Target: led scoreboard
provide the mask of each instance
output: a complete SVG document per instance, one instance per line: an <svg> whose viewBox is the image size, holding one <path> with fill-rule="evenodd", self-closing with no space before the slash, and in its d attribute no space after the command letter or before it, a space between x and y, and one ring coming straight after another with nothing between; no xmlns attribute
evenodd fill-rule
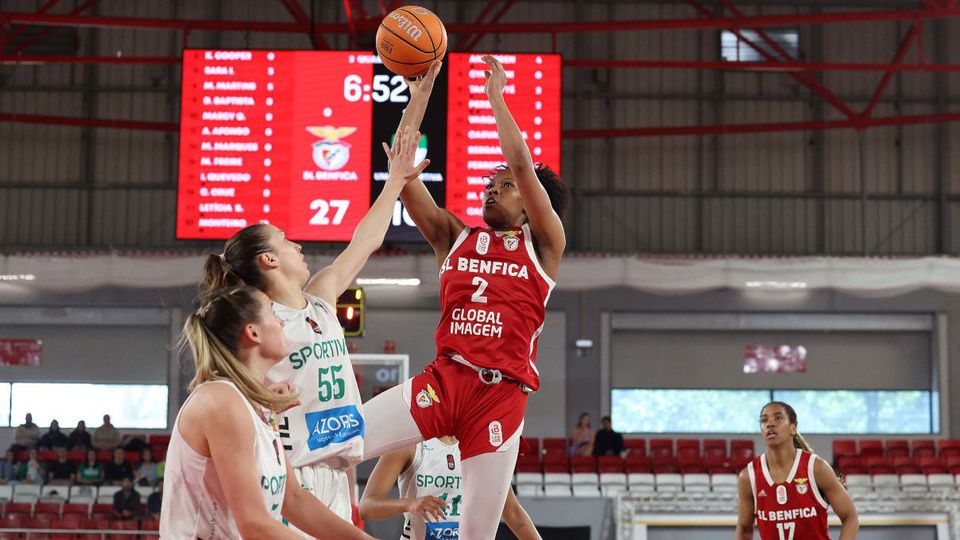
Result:
<svg viewBox="0 0 960 540"><path fill-rule="evenodd" d="M371 52L346 51L185 50L183 60L177 227L178 239L224 239L248 224L271 223L285 230L289 238L304 241L349 241L356 226L381 191L387 176L387 161L379 142L391 142L409 97L404 79L388 71ZM417 161L429 156L431 164L421 177L436 201L470 225L481 225L481 198L487 172L502 162L494 118L484 91L484 64L479 53L450 53L436 82L421 130L424 135L417 152ZM497 54L508 75L504 95L535 159L560 170L561 61L558 54ZM422 238L398 200L388 240L413 242Z"/></svg>

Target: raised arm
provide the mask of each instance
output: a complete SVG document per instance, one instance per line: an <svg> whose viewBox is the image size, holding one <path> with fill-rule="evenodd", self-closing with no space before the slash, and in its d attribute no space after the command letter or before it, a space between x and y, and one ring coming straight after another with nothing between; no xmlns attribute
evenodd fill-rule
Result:
<svg viewBox="0 0 960 540"><path fill-rule="evenodd" d="M738 519L735 536L735 540L753 540L754 536L755 514L755 508L753 496L753 491L747 469L743 469L739 475L738 482L738 491L739 495L738 510Z"/></svg>
<svg viewBox="0 0 960 540"><path fill-rule="evenodd" d="M485 90L495 117L501 149L522 197L524 209L543 261L545 271L554 278L559 265L559 261L565 248L565 235L561 219L553 209L547 192L537 178L533 161L529 150L520 130L506 104L503 94L503 89L506 83L506 74L500 62L492 56L483 56L483 60L491 69L486 74Z"/></svg>
<svg viewBox="0 0 960 540"><path fill-rule="evenodd" d="M307 285L306 291L325 300L334 306L338 297L348 287L370 257L382 244L393 213L395 202L405 184L416 178L429 164L429 160L425 160L415 168L413 164L419 133L402 127L395 136L393 149L387 153L392 156L388 178L381 193L357 227L349 244L344 250L332 263L315 274Z"/></svg>
<svg viewBox="0 0 960 540"><path fill-rule="evenodd" d="M443 500L437 497L405 498L391 499L389 495L399 476L413 462L415 447L410 447L381 456L368 480L362 495L359 506L360 515L365 520L379 520L409 512L417 515L425 521L438 521L443 517L446 504Z"/></svg>
<svg viewBox="0 0 960 540"><path fill-rule="evenodd" d="M427 241L434 249L438 259L438 266L442 263L453 242L465 226L458 218L446 210L438 206L422 181L418 178L405 186L400 196L405 208ZM430 69L426 76L419 79L406 81L410 91L410 100L403 114L400 125L419 131L435 81L443 63L437 62Z"/></svg>
<svg viewBox="0 0 960 540"><path fill-rule="evenodd" d="M814 475L818 487L825 496L827 501L841 521L841 529L839 540L853 540L857 535L859 528L858 514L854 504L848 493L839 480L831 467L824 461L818 458L814 465Z"/></svg>

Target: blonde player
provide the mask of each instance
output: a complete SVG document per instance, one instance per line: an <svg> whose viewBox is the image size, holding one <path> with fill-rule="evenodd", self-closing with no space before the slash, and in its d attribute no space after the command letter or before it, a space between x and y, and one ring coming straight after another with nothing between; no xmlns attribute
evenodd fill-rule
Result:
<svg viewBox="0 0 960 540"><path fill-rule="evenodd" d="M311 277L299 245L287 239L283 231L271 225L253 225L240 230L227 241L223 255L209 255L204 268L204 283L208 290L239 283L255 286L272 299L274 312L284 323L284 331L290 350L286 359L270 369L266 377L272 384L293 383L302 403L283 414L279 420L280 437L301 486L347 521L351 520L351 496L347 470L362 459L365 428L362 402L335 307L336 299L351 283L372 253L382 244L398 196L405 184L419 175L430 162L426 159L416 168L413 164L419 134L404 128L398 132L392 152L400 157L391 160L388 179L381 194L358 225L351 242L334 261Z"/></svg>
<svg viewBox="0 0 960 540"><path fill-rule="evenodd" d="M384 519L403 513L405 518L402 540L443 540L459 538L459 525L462 514L470 510L463 508L461 462L458 442L455 437L442 437L422 442L416 445L383 456L379 460L365 487L360 504L361 517L365 519ZM535 526L511 490L509 491L501 518L519 540L542 540ZM390 499L389 494L394 483L399 483L400 499Z"/></svg>
<svg viewBox="0 0 960 540"><path fill-rule="evenodd" d="M160 523L160 537L173 540L261 538L294 539L298 536L282 524L281 516L317 538L371 539L368 535L346 523L295 484L286 483L293 471L279 447L279 438L272 421L275 414L295 403L296 398L269 390L264 383L267 371L285 357L287 351L282 322L272 313L270 298L253 287L236 287L210 293L202 307L190 316L184 326L183 337L193 352L196 374L190 385L191 394L175 420L166 461L165 486Z"/></svg>

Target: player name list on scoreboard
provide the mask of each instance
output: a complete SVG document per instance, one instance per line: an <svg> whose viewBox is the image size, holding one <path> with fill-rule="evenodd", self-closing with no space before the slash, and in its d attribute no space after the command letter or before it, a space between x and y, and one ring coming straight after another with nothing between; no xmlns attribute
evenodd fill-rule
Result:
<svg viewBox="0 0 960 540"><path fill-rule="evenodd" d="M485 72L489 69L481 59L482 54L452 54L448 66L451 81L461 81L450 84L448 102L448 181L446 193L446 208L470 226L482 225L482 195L488 173L503 162L495 119L485 92ZM503 92L505 100L528 145L534 161L549 164L555 171L560 172L560 57L555 55L517 54L496 54L497 59L504 65L506 80Z"/></svg>
<svg viewBox="0 0 960 540"><path fill-rule="evenodd" d="M404 79L387 72L374 54L354 51L185 50L183 59L177 226L178 239L224 239L245 226L261 223L277 225L293 240L348 241L375 198L384 179L374 178L373 152L380 152L380 141L389 141L408 99ZM486 65L479 54L451 53L446 60L446 84L434 89L419 151L430 158L431 189L439 202L470 226L481 225L482 194L487 172L503 162L494 116L484 91ZM498 54L508 76L503 95L535 159L559 169L560 145L560 59L559 55ZM383 176L386 161L378 154L378 173Z"/></svg>
<svg viewBox="0 0 960 540"><path fill-rule="evenodd" d="M183 194L178 204L178 233L189 231L193 237L221 238L223 229L235 230L251 224L269 222L275 210L271 202L277 195L272 184L273 152L277 139L272 124L276 120L277 92L276 68L271 53L255 51L186 51L184 79L192 80L183 87L182 107L180 183ZM265 81L271 70L274 76Z"/></svg>

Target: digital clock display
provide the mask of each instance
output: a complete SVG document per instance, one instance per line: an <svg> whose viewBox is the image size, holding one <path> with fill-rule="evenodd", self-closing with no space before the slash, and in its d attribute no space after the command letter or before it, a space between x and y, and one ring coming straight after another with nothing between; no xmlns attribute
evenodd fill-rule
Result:
<svg viewBox="0 0 960 540"><path fill-rule="evenodd" d="M372 53L351 51L185 50L183 61L177 229L179 239L225 239L241 228L255 223L271 223L285 230L289 238L302 241L348 241L360 220L381 191L387 176L387 162L379 143L391 141L409 97L404 78L389 72ZM483 89L485 67L478 53L450 53L438 78L421 129L424 135L417 152L417 160L430 156L431 165L421 177L434 199L470 225L479 225L484 175L503 160L496 134L495 122ZM497 53L507 72L506 100L536 160L560 170L560 59L558 55ZM388 241L417 241L423 239L398 200Z"/></svg>

